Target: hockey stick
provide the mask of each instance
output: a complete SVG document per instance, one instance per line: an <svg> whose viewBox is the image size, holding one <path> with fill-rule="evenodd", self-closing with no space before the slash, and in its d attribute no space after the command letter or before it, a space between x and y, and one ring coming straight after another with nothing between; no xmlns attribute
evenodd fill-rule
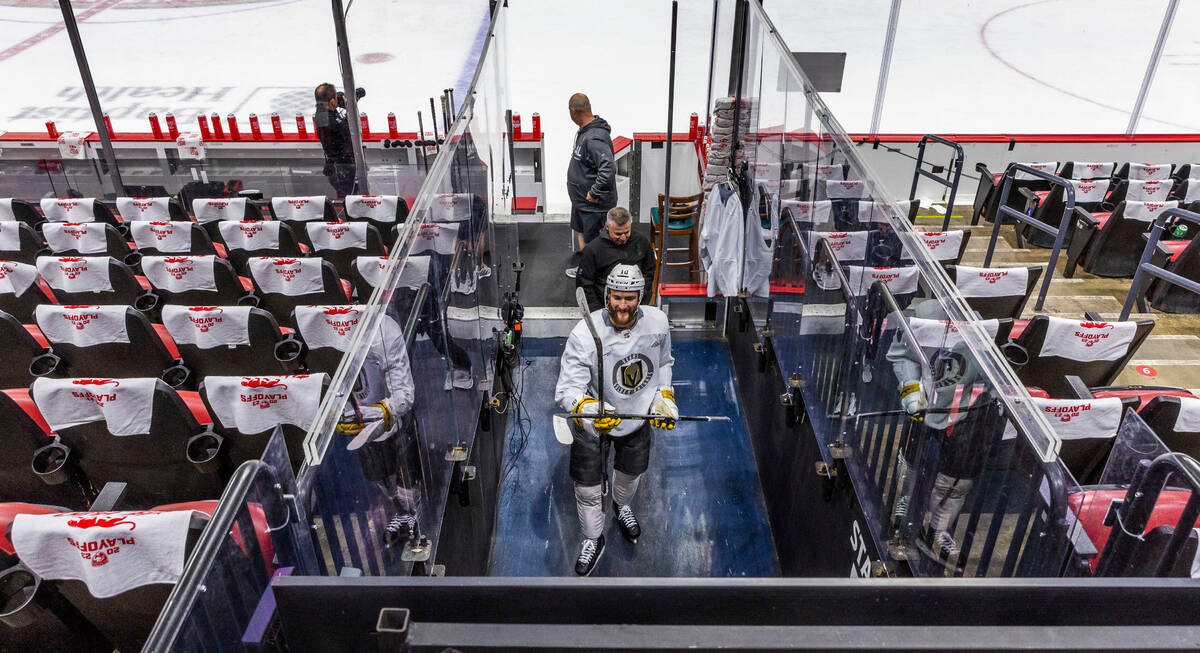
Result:
<svg viewBox="0 0 1200 653"><path fill-rule="evenodd" d="M678 422L682 421L699 422L731 422L731 418L727 416L681 416L673 418L661 415L643 414L606 413L602 414L578 414L566 412L553 414L555 419L601 419L606 418L631 419L656 420Z"/></svg>
<svg viewBox="0 0 1200 653"><path fill-rule="evenodd" d="M606 413L604 368L602 342L597 329L591 317L591 313L584 287L576 287L576 302L582 314L582 318L592 336L596 352L597 392L599 404L598 413L602 415ZM602 496L607 495L609 490L608 457L610 442L609 435L603 432L600 436L602 469Z"/></svg>

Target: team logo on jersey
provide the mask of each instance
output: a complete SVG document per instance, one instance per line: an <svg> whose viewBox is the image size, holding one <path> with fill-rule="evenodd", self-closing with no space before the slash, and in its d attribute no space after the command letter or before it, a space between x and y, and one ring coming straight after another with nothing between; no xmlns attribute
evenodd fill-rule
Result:
<svg viewBox="0 0 1200 653"><path fill-rule="evenodd" d="M612 375L613 381L612 385L616 391L624 395L633 395L645 387L653 377L653 366L650 360L644 353L633 353L621 359L614 365Z"/></svg>

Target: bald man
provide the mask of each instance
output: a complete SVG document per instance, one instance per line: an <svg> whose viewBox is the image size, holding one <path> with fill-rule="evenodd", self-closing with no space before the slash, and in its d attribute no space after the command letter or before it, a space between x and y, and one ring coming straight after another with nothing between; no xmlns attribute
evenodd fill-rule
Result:
<svg viewBox="0 0 1200 653"><path fill-rule="evenodd" d="M609 124L601 118L593 114L588 96L577 92L568 100L571 119L579 128L577 133L567 176L568 192L572 204L571 227L575 231L579 250L598 236L603 225L608 210L616 205L615 164ZM566 271L568 277L575 278L578 268L572 267Z"/></svg>

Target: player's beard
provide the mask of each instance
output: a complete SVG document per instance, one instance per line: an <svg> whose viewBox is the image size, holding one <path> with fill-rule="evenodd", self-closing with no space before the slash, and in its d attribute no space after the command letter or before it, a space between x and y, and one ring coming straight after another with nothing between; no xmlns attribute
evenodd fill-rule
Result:
<svg viewBox="0 0 1200 653"><path fill-rule="evenodd" d="M610 321L615 327L624 329L633 326L638 308L636 304L630 310L618 309L611 304L607 307Z"/></svg>

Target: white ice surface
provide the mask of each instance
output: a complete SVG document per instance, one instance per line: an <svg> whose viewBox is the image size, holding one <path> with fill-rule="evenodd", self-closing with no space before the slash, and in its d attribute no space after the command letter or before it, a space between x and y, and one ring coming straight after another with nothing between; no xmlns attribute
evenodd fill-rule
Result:
<svg viewBox="0 0 1200 653"><path fill-rule="evenodd" d="M881 127L881 132L1008 133L1123 133L1150 54L1167 1L1069 0L904 0ZM97 85L117 130L146 130L145 112L174 111L184 129L195 129L195 112L237 113L244 123L247 114L280 112L287 131L293 130L295 112L311 113L313 85L323 80L341 84L329 4L321 0L270 0L232 4L106 0L110 5L81 20L81 30ZM511 105L525 120L539 111L546 136L546 180L551 212L565 210L565 171L575 130L566 113L566 100L575 90L590 94L596 113L612 123L614 135L666 130L670 3L665 0L607 0L601 3L555 0L510 0L507 43ZM416 131L416 111L423 111L429 129L428 98L468 82L487 0L355 0L348 18L357 82L369 91L361 105L375 130L385 129L387 112L396 112L401 130ZM7 6L0 0L0 75L14 91L0 100L0 131L41 131L45 120L55 118L60 129L93 130L66 33L60 31L12 48L62 21L56 7ZM889 6L887 0L845 0L836 4L808 0L765 4L784 40L796 51L847 51L843 91L825 99L848 132L868 130ZM1200 23L1200 2L1183 2L1140 125L1142 133L1185 133L1200 130L1194 107L1200 105L1200 45L1193 28ZM689 113L704 113L712 5L709 0L680 1L675 107L675 131L686 131ZM76 16L88 14L95 3L78 3Z"/></svg>

